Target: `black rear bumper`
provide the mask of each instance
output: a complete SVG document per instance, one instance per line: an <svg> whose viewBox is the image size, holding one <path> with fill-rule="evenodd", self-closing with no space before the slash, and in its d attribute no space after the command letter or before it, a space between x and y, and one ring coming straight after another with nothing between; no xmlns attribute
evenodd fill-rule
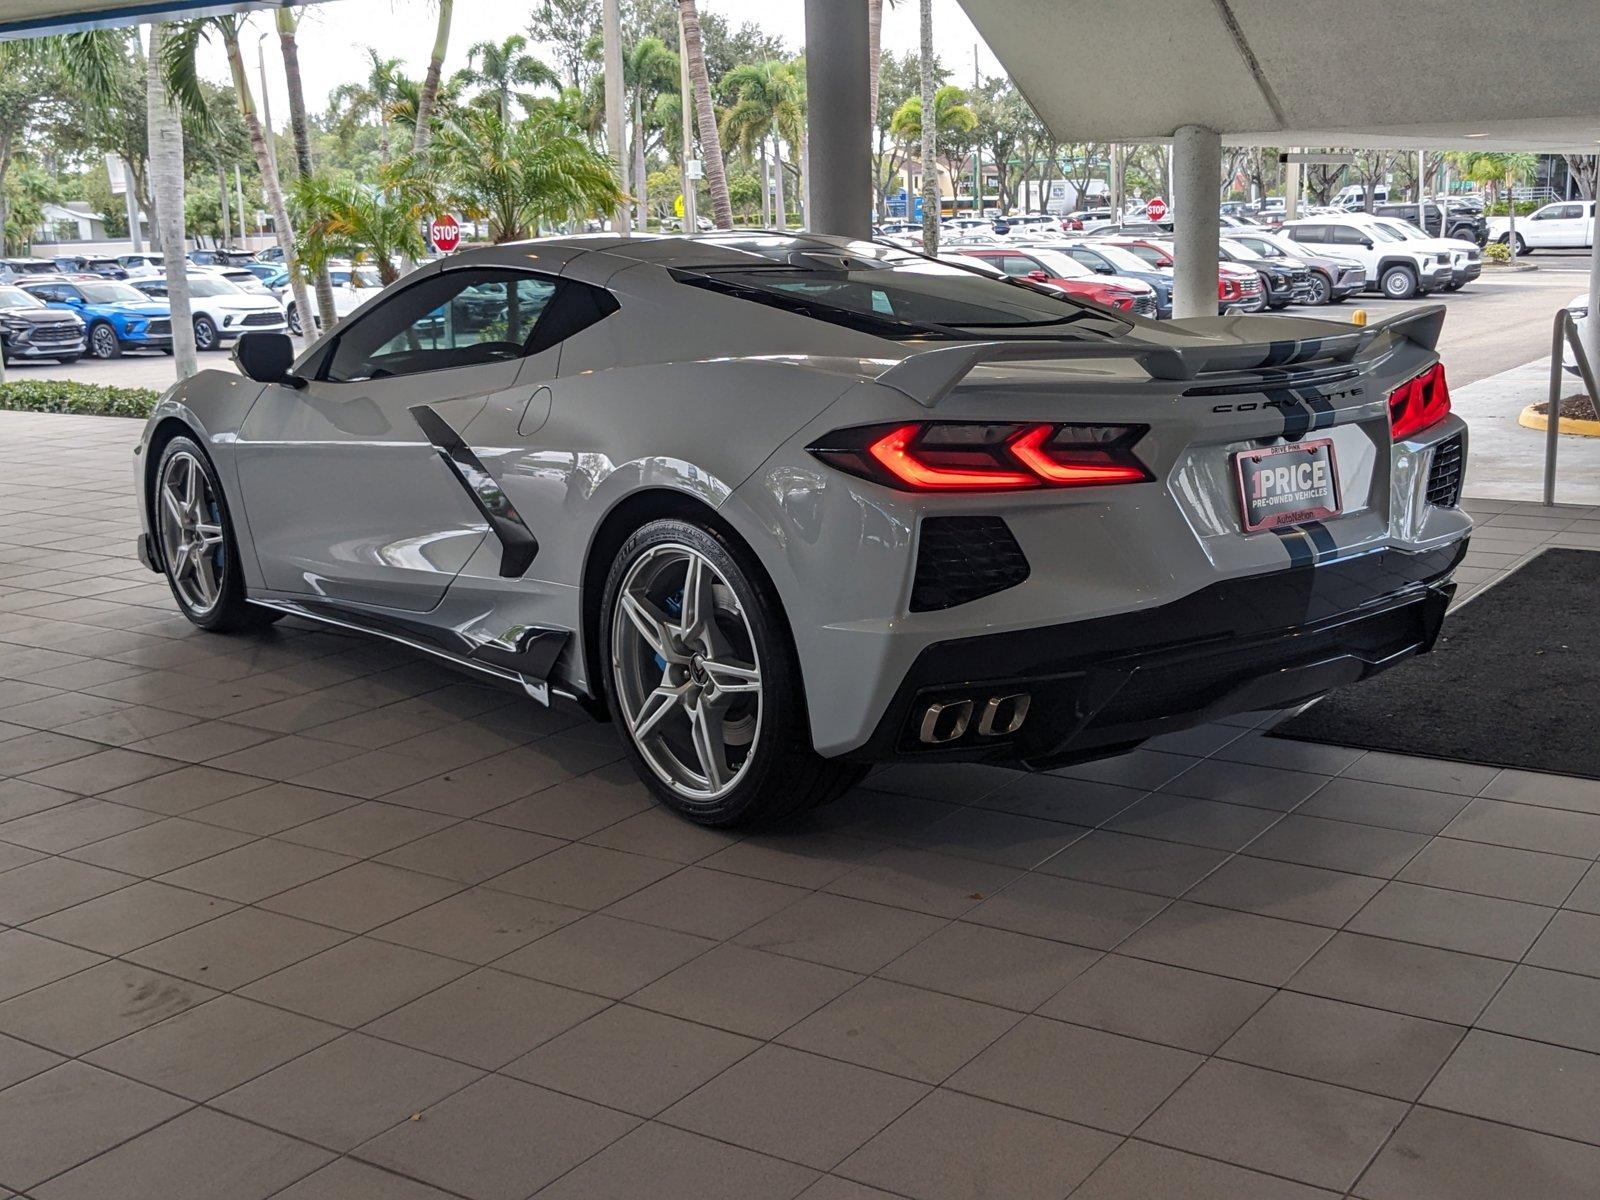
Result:
<svg viewBox="0 0 1600 1200"><path fill-rule="evenodd" d="M848 758L876 761L985 761L1041 769L1119 753L1151 737L1238 712L1290 706L1374 673L1433 646L1454 588L1448 577L1466 551L1466 540L1431 552L1378 551L1346 560L1220 582L1165 606L1092 620L937 643L924 650L911 667L869 742ZM973 717L963 734L934 745L921 741L922 723L930 705L971 703ZM997 736L980 731L978 716L991 698L1028 695L1027 716L1015 733Z"/></svg>

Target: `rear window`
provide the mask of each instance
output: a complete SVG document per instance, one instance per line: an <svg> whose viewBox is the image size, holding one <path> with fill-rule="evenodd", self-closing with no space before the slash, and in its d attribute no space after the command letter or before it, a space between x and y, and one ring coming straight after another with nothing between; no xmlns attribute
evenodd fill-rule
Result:
<svg viewBox="0 0 1600 1200"><path fill-rule="evenodd" d="M965 331L1001 329L1050 333L1082 321L1128 328L1126 322L1108 319L1104 311L1024 281L996 279L920 256L907 254L897 260L860 260L837 258L831 268L819 256L816 265L716 267L672 272L680 282L884 337L966 337Z"/></svg>

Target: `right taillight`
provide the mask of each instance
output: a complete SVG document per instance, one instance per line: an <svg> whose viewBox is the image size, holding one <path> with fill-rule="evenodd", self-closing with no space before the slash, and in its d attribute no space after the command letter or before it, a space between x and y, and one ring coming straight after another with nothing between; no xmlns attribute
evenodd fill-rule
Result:
<svg viewBox="0 0 1600 1200"><path fill-rule="evenodd" d="M1430 368L1391 391L1388 398L1392 442L1403 441L1429 428L1445 418L1451 411L1450 397L1442 363L1436 363Z"/></svg>
<svg viewBox="0 0 1600 1200"><path fill-rule="evenodd" d="M1137 483L1153 478L1131 449L1145 430L1145 426L1036 423L913 422L848 428L828 435L807 447L816 457L848 473L904 491L999 491Z"/></svg>

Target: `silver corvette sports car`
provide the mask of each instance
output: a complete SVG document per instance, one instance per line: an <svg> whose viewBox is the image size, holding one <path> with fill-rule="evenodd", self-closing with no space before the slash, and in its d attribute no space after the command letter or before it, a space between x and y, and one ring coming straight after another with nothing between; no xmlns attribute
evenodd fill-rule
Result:
<svg viewBox="0 0 1600 1200"><path fill-rule="evenodd" d="M1295 704L1431 648L1471 526L1459 506L1466 439L1434 350L1444 310L1426 307L1372 326L1241 316L1156 323L879 244L815 236L747 233L691 238L575 238L507 245L450 256L395 283L298 357L281 334L245 335L234 356L243 374L206 371L166 392L146 428L136 465L146 524L140 553L196 625L226 632L293 615L403 642L548 699L564 695L617 722L639 774L664 802L705 824L776 818L838 795L876 761L980 761L1040 769L1106 755L1225 713Z"/></svg>

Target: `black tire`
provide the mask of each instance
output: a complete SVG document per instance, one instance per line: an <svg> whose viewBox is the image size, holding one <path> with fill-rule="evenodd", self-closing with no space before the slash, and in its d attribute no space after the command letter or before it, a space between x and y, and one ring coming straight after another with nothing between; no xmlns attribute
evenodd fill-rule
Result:
<svg viewBox="0 0 1600 1200"><path fill-rule="evenodd" d="M162 347L162 353L168 356L172 356L176 353L173 347L167 346L169 347Z"/></svg>
<svg viewBox="0 0 1600 1200"><path fill-rule="evenodd" d="M1450 292L1458 291L1464 284L1460 282L1453 282L1442 285L1440 290Z"/></svg>
<svg viewBox="0 0 1600 1200"><path fill-rule="evenodd" d="M793 641L779 599L748 549L709 525L677 519L657 519L642 526L620 548L607 575L601 608L598 670L605 673L608 709L622 734L634 768L651 792L665 805L699 825L718 827L772 823L835 799L864 777L866 766L823 758L813 750L803 684ZM701 555L725 579L749 625L762 673L759 729L740 778L730 791L712 800L695 800L680 794L659 776L630 733L621 698L613 632L618 597L630 567L646 553L665 544L687 547Z"/></svg>
<svg viewBox="0 0 1600 1200"><path fill-rule="evenodd" d="M195 441L185 436L176 436L165 445L154 476L155 487L159 489L173 460L184 454L198 463L213 498L212 517L221 527L224 541L218 567L220 574L217 603L201 612L185 596L175 580L160 538L159 498L153 493L145 498L152 528L152 544L162 561L163 572L180 610L187 619L200 628L218 633L258 630L276 621L282 614L248 604L242 573L237 567L240 560L236 538L225 495L209 457Z"/></svg>
<svg viewBox="0 0 1600 1200"><path fill-rule="evenodd" d="M1310 292L1305 303L1314 306L1323 306L1332 302L1332 284L1330 278L1319 271L1313 271L1311 277Z"/></svg>
<svg viewBox="0 0 1600 1200"><path fill-rule="evenodd" d="M210 351L218 351L222 349L220 336L215 325L208 316L202 314L194 317L193 321L196 344L196 349L203 352Z"/></svg>
<svg viewBox="0 0 1600 1200"><path fill-rule="evenodd" d="M299 337L303 336L303 331L296 304L291 302L287 308L286 319L289 332L294 336Z"/></svg>
<svg viewBox="0 0 1600 1200"><path fill-rule="evenodd" d="M92 357L102 360L109 360L121 357L123 350L114 328L108 322L97 322L88 330L88 352Z"/></svg>
<svg viewBox="0 0 1600 1200"><path fill-rule="evenodd" d="M1417 273L1412 267L1396 264L1384 269L1380 277L1380 289L1385 297L1391 299L1410 299L1416 296L1419 290Z"/></svg>
<svg viewBox="0 0 1600 1200"><path fill-rule="evenodd" d="M81 355L76 354L56 358L57 363L63 366L75 364L80 359Z"/></svg>

